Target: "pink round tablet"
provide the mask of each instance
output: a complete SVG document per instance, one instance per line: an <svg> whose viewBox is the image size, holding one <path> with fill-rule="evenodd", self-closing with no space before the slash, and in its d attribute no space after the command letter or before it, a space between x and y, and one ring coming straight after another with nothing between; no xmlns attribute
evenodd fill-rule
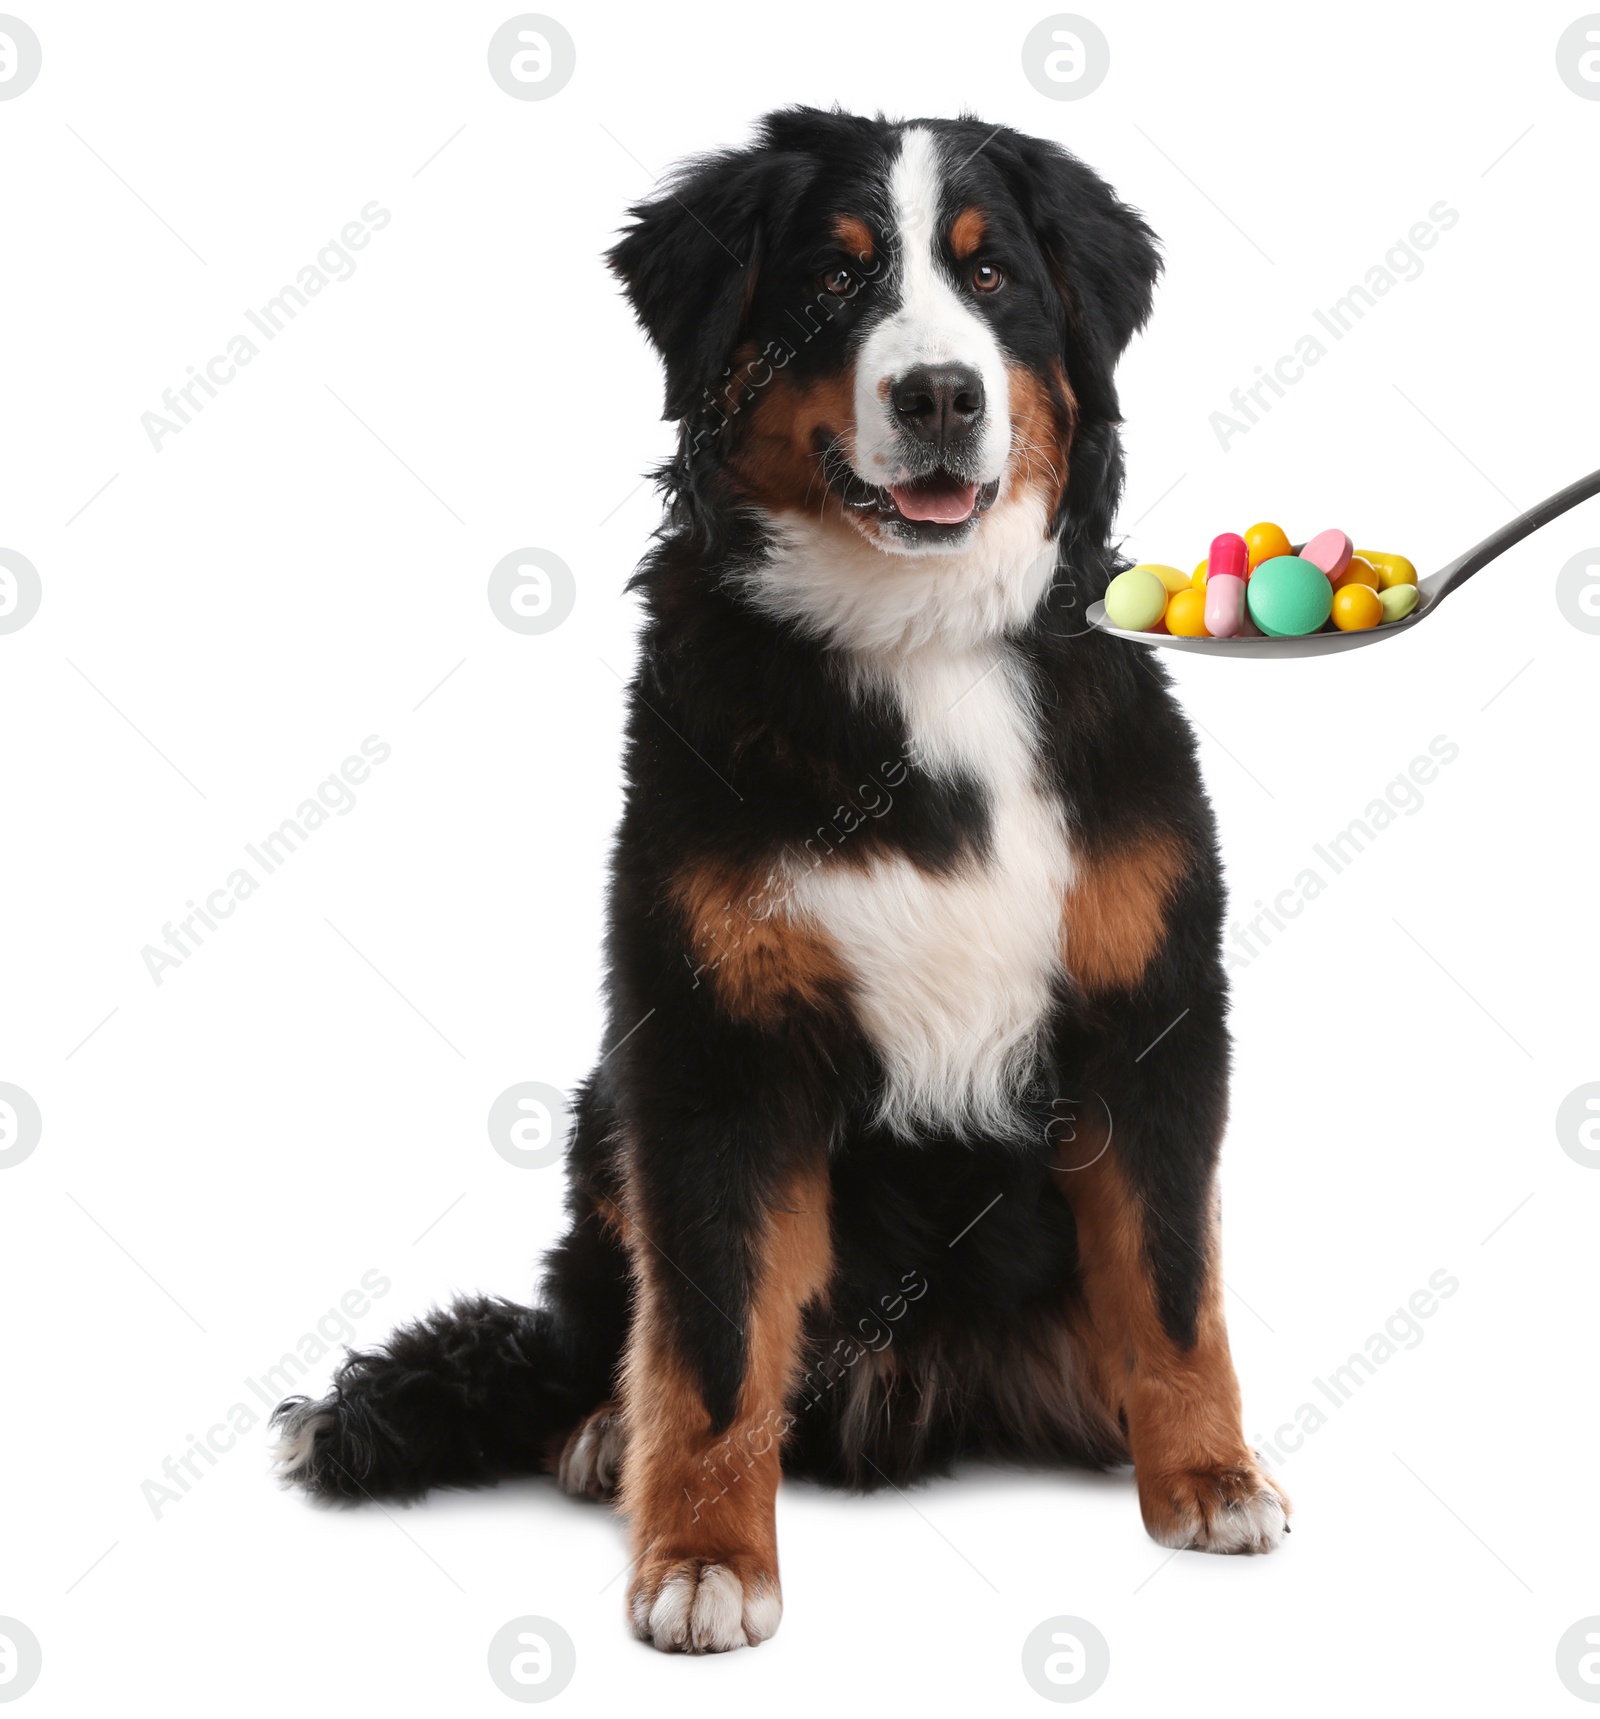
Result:
<svg viewBox="0 0 1600 1719"><path fill-rule="evenodd" d="M1220 576L1233 576L1242 579L1248 577L1249 561L1248 548L1243 537L1235 533L1225 533L1214 538L1210 546L1208 561L1208 579Z"/></svg>
<svg viewBox="0 0 1600 1719"><path fill-rule="evenodd" d="M1336 528L1321 532L1307 542L1300 552L1301 557L1319 568L1333 581L1346 570L1353 555L1352 541L1348 535Z"/></svg>
<svg viewBox="0 0 1600 1719"><path fill-rule="evenodd" d="M1214 638L1229 638L1237 636L1243 631L1246 615L1244 578L1227 574L1210 574L1205 589L1204 617L1207 633Z"/></svg>

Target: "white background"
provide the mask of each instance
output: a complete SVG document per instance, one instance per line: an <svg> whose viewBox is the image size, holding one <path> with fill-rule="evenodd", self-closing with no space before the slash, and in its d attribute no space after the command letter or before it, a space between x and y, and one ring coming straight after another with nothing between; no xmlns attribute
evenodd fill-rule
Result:
<svg viewBox="0 0 1600 1719"><path fill-rule="evenodd" d="M1559 1150L1556 1105L1599 1072L1594 991L1595 717L1600 644L1558 611L1556 571L1600 536L1592 502L1494 564L1425 626L1383 648L1284 666L1174 659L1220 819L1236 913L1282 889L1439 734L1460 757L1236 982L1237 1083L1225 1163L1228 1305L1250 1432L1268 1437L1439 1268L1461 1288L1279 1471L1297 1504L1294 1538L1272 1559L1170 1558L1143 1535L1130 1476L976 1473L862 1501L791 1486L779 1502L787 1613L773 1643L715 1661L667 1661L625 1634L622 1524L535 1481L401 1511L319 1512L271 1485L259 1424L157 1518L140 1492L371 1268L394 1285L356 1325L360 1342L464 1288L522 1296L561 1219L561 1170L516 1170L489 1149L487 1107L513 1081L577 1082L595 1054L603 866L618 803L617 719L636 617L621 589L657 518L642 472L667 449L656 368L598 257L631 203L682 154L740 141L760 110L798 99L902 116L972 112L1067 142L1150 216L1169 258L1152 326L1124 363L1130 551L1191 566L1215 533L1272 517L1298 538L1333 523L1428 570L1600 460L1594 303L1600 111L1555 76L1568 7L1093 5L1113 52L1107 82L1083 101L1048 101L1024 79L1018 53L1039 6L553 6L577 42L578 73L553 100L516 102L488 77L484 52L504 6L69 7L14 0L44 45L38 84L0 109L5 351L0 540L39 568L43 607L0 645L4 898L0 1070L43 1110L39 1150L0 1177L5 1400L0 1605L42 1640L45 1674L19 1711L506 1713L484 1650L510 1617L550 1615L575 1639L578 1671L556 1710L602 1714L627 1701L768 1713L1046 1711L1019 1668L1023 1638L1057 1613L1094 1621L1113 1658L1092 1710L1569 1712L1554 1645L1600 1604L1593 1458L1597 1175ZM139 955L373 733L394 748L358 796L157 988ZM393 222L191 425L154 452L139 423L373 198ZM1424 262L1226 453L1208 423L1441 198L1461 215ZM576 611L549 636L516 636L487 607L489 567L525 544L563 556L578 580Z"/></svg>

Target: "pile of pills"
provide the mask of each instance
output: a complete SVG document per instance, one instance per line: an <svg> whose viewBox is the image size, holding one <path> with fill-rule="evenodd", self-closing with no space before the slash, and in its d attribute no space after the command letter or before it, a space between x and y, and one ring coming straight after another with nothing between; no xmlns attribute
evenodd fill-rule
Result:
<svg viewBox="0 0 1600 1719"><path fill-rule="evenodd" d="M1189 576L1169 565L1142 564L1113 578L1104 597L1106 620L1122 630L1166 633L1186 637L1301 636L1323 630L1362 631L1407 617L1420 601L1415 568L1403 555L1353 549L1351 537L1336 528L1320 532L1296 551L1279 525L1262 521L1241 534L1225 533L1212 540L1209 554Z"/></svg>

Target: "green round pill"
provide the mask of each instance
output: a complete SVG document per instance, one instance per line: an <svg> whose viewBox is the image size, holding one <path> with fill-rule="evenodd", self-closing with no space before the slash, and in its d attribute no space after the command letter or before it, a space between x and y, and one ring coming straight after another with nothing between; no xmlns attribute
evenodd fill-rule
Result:
<svg viewBox="0 0 1600 1719"><path fill-rule="evenodd" d="M1106 618L1116 627L1130 631L1147 631L1163 617L1168 596L1167 588L1161 579L1147 568L1137 567L1123 572L1114 578L1107 587L1104 599Z"/></svg>
<svg viewBox="0 0 1600 1719"><path fill-rule="evenodd" d="M1295 555L1271 557L1257 565L1246 587L1246 602L1251 617L1264 634L1275 637L1307 635L1316 631L1330 619L1334 590L1325 572L1311 562Z"/></svg>

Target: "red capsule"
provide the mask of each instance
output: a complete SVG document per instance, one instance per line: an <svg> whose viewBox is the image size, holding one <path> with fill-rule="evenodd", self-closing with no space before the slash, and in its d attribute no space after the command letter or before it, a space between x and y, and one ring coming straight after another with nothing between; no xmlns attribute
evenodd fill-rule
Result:
<svg viewBox="0 0 1600 1719"><path fill-rule="evenodd" d="M1213 539L1208 557L1208 579L1219 575L1246 578L1249 572L1249 552L1244 538L1236 533L1225 533Z"/></svg>

